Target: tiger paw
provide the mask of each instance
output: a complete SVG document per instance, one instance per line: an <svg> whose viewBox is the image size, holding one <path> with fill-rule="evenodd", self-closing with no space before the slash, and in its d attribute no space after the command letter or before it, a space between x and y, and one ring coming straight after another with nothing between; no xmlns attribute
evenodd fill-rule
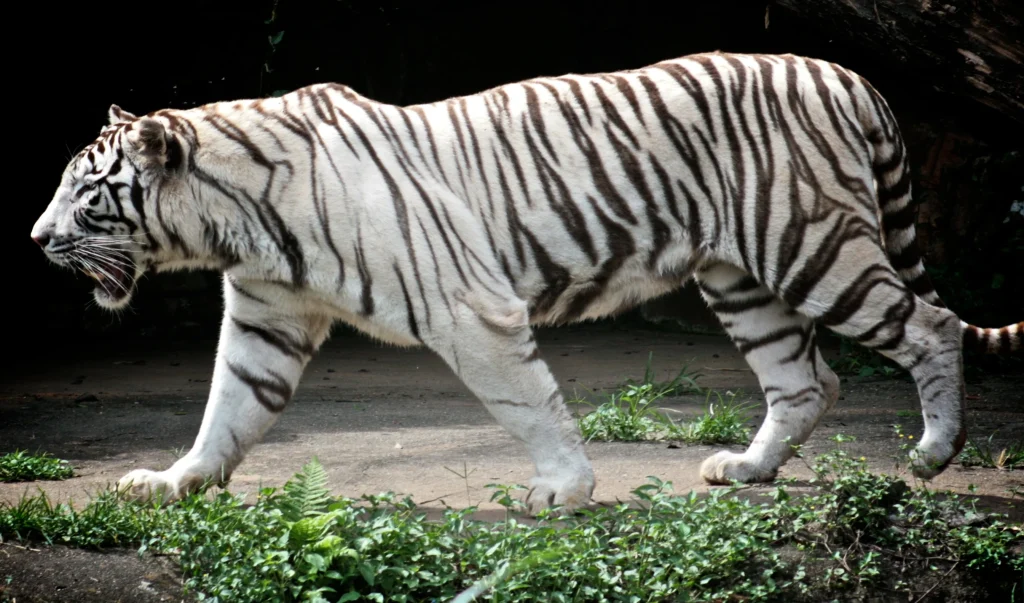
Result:
<svg viewBox="0 0 1024 603"><path fill-rule="evenodd" d="M706 459L700 469L701 476L707 483L729 485L734 481L745 483L751 483L768 482L774 480L777 475L777 469L760 463L744 454L739 454L727 451L721 451Z"/></svg>
<svg viewBox="0 0 1024 603"><path fill-rule="evenodd" d="M126 474L118 483L117 491L126 499L142 502L157 502L161 504L168 504L184 497L191 493L199 490L206 481L202 476L195 474L176 475L170 471L157 472L144 469L137 469Z"/></svg>
<svg viewBox="0 0 1024 603"><path fill-rule="evenodd" d="M561 516L566 516L586 506L590 503L595 484L593 472L586 472L581 474L561 477L548 477L536 476L531 479L530 488L525 501L530 516L536 516L545 509L556 506L560 507L555 514Z"/></svg>
<svg viewBox="0 0 1024 603"><path fill-rule="evenodd" d="M956 454L951 446L942 446L926 440L909 454L911 469L914 476L923 480L929 480L944 472Z"/></svg>

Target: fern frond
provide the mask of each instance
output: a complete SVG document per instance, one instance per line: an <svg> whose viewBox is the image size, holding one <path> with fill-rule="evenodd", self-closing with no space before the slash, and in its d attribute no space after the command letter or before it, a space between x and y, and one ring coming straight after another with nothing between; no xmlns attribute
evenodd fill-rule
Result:
<svg viewBox="0 0 1024 603"><path fill-rule="evenodd" d="M303 466L302 471L298 473L284 485L282 494L276 498L276 505L285 520L294 523L305 517L311 517L320 515L326 512L331 501L330 493L327 487L328 478L325 470L315 456Z"/></svg>

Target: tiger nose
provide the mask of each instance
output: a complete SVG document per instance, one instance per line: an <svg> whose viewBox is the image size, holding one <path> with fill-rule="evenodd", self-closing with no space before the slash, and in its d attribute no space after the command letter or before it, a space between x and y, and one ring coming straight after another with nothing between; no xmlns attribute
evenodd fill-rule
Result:
<svg viewBox="0 0 1024 603"><path fill-rule="evenodd" d="M41 234L31 236L32 240L36 242L41 248L45 248L48 244L51 238L46 232Z"/></svg>

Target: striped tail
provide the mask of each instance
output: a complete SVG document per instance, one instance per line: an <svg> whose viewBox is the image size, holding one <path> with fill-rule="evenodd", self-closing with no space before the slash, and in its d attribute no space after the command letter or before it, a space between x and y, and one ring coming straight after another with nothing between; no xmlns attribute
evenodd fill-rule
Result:
<svg viewBox="0 0 1024 603"><path fill-rule="evenodd" d="M1006 355L1019 352L1024 348L1024 322L1019 322L1015 324L996 329L992 328L980 328L961 321L961 327L963 332L964 350L970 349L980 353L984 353Z"/></svg>
<svg viewBox="0 0 1024 603"><path fill-rule="evenodd" d="M912 200L910 167L903 139L897 124L884 100L864 81L880 112L875 117L876 121L867 127L868 137L874 148L873 170L877 186L877 197L882 217L882 227L886 252L889 260L903 282L926 303L939 307L945 307L924 267L916 237L916 207ZM1024 322L997 328L982 328L961 321L964 351L1004 355L1024 350Z"/></svg>

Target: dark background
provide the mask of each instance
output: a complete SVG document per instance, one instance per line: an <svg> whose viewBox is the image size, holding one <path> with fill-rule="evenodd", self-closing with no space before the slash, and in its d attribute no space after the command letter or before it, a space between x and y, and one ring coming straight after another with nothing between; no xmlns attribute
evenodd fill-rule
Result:
<svg viewBox="0 0 1024 603"><path fill-rule="evenodd" d="M113 316L91 303L91 285L85 278L49 265L29 237L31 226L50 200L69 155L92 140L104 124L111 102L137 114L216 101L265 96L321 81L339 81L379 101L401 104L428 102L534 76L633 68L681 55L710 50L797 53L832 60L861 73L889 100L907 139L915 172L915 195L923 205L919 233L942 297L966 320L985 326L1002 326L1022 319L1023 217L1009 212L1014 199L1024 202L1024 164L1020 150L1023 133L991 109L935 91L935 71L886 59L856 44L856 32L830 32L778 7L771 7L766 28L766 1L541 3L537 2L469 2L219 1L197 2L182 0L171 3L109 2L77 3L24 3L18 17L7 16L7 195L0 232L6 269L3 281L7 339L40 363L52 361L50 353L97 339L215 336L221 310L219 276L209 272L144 277L130 309ZM695 325L708 318L692 294L683 292L647 305L639 315Z"/></svg>

